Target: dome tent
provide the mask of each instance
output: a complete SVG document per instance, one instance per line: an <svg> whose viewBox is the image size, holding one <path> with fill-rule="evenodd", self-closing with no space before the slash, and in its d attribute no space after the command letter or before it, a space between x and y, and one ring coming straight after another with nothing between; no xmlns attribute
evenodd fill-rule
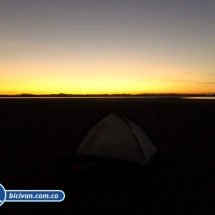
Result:
<svg viewBox="0 0 215 215"><path fill-rule="evenodd" d="M131 120L125 117L114 114L108 114L102 119L94 126L92 128L81 142L77 148L75 152L80 155L89 156L94 156L110 158L127 161L144 165L150 163L152 156L158 151L148 136L141 127Z"/></svg>

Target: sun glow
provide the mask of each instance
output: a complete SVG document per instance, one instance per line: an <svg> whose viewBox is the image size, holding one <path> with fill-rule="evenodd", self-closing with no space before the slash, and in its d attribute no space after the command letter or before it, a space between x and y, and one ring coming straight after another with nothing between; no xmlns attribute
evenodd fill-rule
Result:
<svg viewBox="0 0 215 215"><path fill-rule="evenodd" d="M190 12L186 4L163 4L158 7L151 1L147 2L135 0L128 4L123 1L117 1L117 5L111 1L89 1L76 3L63 0L59 3L45 3L41 1L17 5L16 1L5 1L1 2L0 13L2 31L0 41L0 94L19 94L23 93L44 94L56 94L60 93L75 94L112 94L167 93L215 93L215 58L214 51L215 39L214 25L215 21L214 8L207 9L207 1L202 2L199 8L201 15Z"/></svg>

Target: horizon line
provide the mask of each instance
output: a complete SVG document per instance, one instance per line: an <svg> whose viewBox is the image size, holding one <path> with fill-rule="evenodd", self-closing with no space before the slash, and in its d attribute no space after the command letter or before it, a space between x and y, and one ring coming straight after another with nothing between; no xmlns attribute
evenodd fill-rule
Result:
<svg viewBox="0 0 215 215"><path fill-rule="evenodd" d="M102 96L106 97L117 96L115 97L124 96L128 96L132 97L139 96L215 96L215 92L211 92L213 93L140 93L136 94L122 93L116 93L110 94L106 93L98 94L76 94L60 93L42 94L20 93L22 94L0 94L0 97L97 97Z"/></svg>

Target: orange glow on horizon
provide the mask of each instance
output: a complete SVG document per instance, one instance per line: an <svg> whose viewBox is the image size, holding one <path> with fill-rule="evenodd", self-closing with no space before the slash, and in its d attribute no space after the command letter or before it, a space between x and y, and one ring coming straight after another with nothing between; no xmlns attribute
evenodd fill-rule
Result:
<svg viewBox="0 0 215 215"><path fill-rule="evenodd" d="M25 93L36 94L57 94L61 93L70 94L124 94L159 93L186 93L190 94L197 93L215 93L215 85L206 77L200 77L199 72L195 73L196 69L191 67L181 65L176 68L173 64L164 64L160 63L154 65L151 61L147 61L143 66L139 61L133 61L130 59L128 64L123 64L122 60L116 61L112 65L108 64L106 67L104 61L99 62L91 62L85 61L72 64L65 60L58 60L53 65L52 60L48 59L41 64L39 63L40 61L14 62L14 64L5 63L0 66L2 72L0 82L0 94L5 94L12 95Z"/></svg>
<svg viewBox="0 0 215 215"><path fill-rule="evenodd" d="M128 80L121 82L118 80L110 80L106 82L102 82L101 80L80 80L76 82L68 81L69 80L63 81L50 80L48 81L44 80L40 81L36 80L27 82L14 80L8 84L1 83L1 87L0 94L13 95L25 93L34 94L57 94L61 93L70 94L130 94L153 93L186 93L190 94L207 93L214 92L214 85L207 86L207 84L188 83L178 82L170 82L154 81L154 80L130 82Z"/></svg>

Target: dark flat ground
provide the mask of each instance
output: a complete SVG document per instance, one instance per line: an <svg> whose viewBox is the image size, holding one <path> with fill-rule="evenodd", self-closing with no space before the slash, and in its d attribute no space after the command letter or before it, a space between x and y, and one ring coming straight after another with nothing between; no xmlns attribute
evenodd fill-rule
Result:
<svg viewBox="0 0 215 215"><path fill-rule="evenodd" d="M0 209L5 214L48 214L55 212L65 214L176 214L215 214L215 166L215 100L191 100L169 99L89 99L69 99L0 99L0 182L7 189L57 189L64 190L66 197L62 203L5 203ZM133 165L113 163L98 165L91 173L73 173L68 170L60 172L55 168L55 161L59 155L74 149L94 123L108 113L115 113L124 115L136 121L152 138L159 152L150 167L141 167Z"/></svg>

